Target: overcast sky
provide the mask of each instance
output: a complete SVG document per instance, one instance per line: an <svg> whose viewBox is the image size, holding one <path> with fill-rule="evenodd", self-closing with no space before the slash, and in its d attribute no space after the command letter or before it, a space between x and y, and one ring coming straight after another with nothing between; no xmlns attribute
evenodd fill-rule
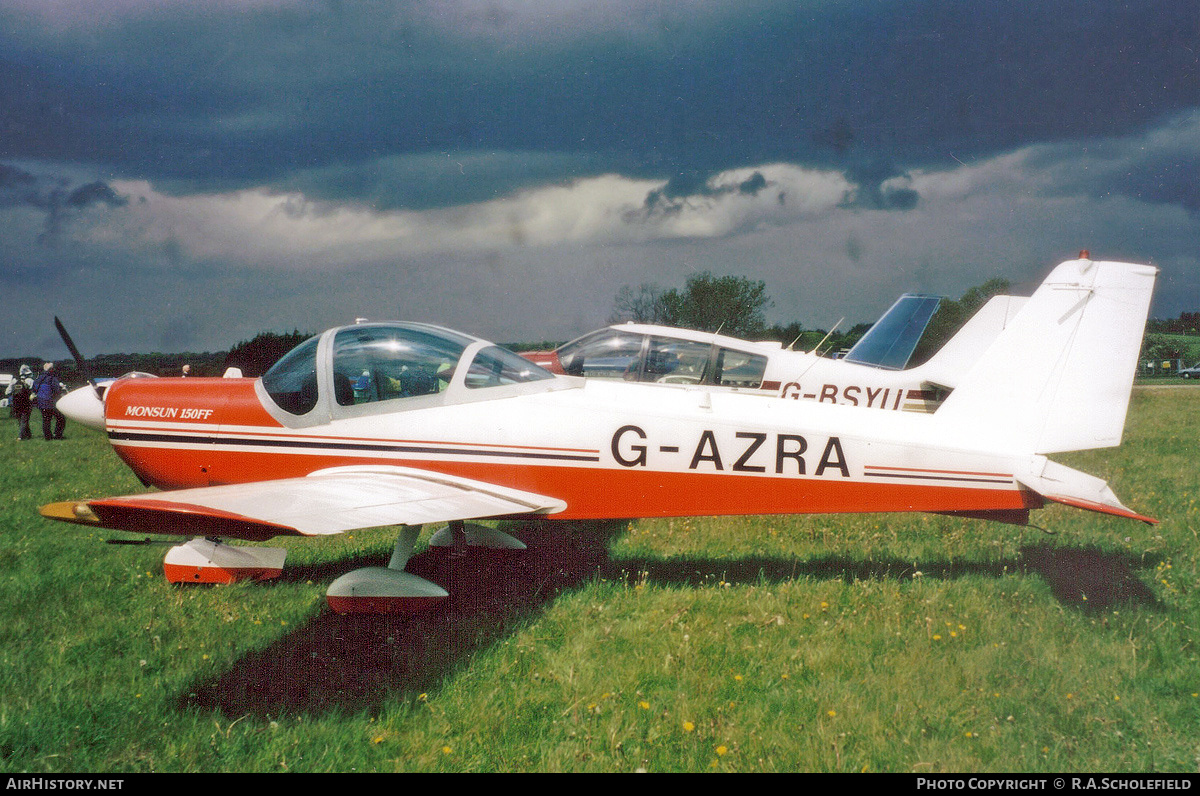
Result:
<svg viewBox="0 0 1200 796"><path fill-rule="evenodd" d="M1200 15L1195 1L1016 0L604 0L0 0L0 355L67 356L51 320L60 315L84 352L222 350L261 331L317 330L361 318L433 321L499 341L563 340L604 325L622 285L681 287L689 274L706 270L764 280L774 301L767 320L818 327L872 320L902 291L920 290L954 296L995 276L1030 290L1053 265L1087 248L1095 258L1154 263L1162 270L1153 311L1160 318L1200 307Z"/></svg>

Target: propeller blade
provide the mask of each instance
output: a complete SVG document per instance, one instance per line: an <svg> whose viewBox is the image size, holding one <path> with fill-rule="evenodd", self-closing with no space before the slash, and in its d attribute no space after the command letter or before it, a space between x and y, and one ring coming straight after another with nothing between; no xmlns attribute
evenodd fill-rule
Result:
<svg viewBox="0 0 1200 796"><path fill-rule="evenodd" d="M78 368L82 371L86 371L86 362L75 345L59 318L55 315L54 322L57 330L64 343L74 359Z"/></svg>
<svg viewBox="0 0 1200 796"><path fill-rule="evenodd" d="M68 350L74 359L78 370L81 376L88 381L92 388L98 398L102 398L102 392L91 375L89 367L71 338L65 327L56 315L54 318L56 328L60 336Z"/></svg>

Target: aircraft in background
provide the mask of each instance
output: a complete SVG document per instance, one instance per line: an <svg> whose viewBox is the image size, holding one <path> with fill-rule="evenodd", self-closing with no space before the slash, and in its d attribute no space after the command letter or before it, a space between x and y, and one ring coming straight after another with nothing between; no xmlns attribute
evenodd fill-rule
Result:
<svg viewBox="0 0 1200 796"><path fill-rule="evenodd" d="M836 359L810 352L792 350L777 342L754 342L716 334L658 325L630 323L614 325L587 334L551 351L524 352L523 356L553 372L561 374L667 384L697 384L712 388L786 398L865 407L870 409L932 412L941 404L963 374L1023 306L1025 297L994 296L928 361L911 369L906 366L941 298L935 295L903 294L844 357Z"/></svg>
<svg viewBox="0 0 1200 796"><path fill-rule="evenodd" d="M197 538L169 550L164 565L169 580L207 582L277 576L283 568L284 549L217 541L329 535L362 528L403 525L390 565L352 570L329 585L326 600L338 612L376 612L428 607L448 596L441 587L404 570L423 523L450 523L433 544L520 546L513 538L467 520L538 516L561 520L710 515L919 511L1027 524L1030 511L1051 502L1153 523L1121 503L1104 481L1049 460L1052 453L1119 445L1157 268L1080 259L1060 264L966 372L935 414L880 412L859 406L765 398L744 392L557 375L484 340L432 325L367 322L329 330L300 344L260 378L118 379L99 398L89 385L70 395L100 410L75 416L103 428L116 452L143 482L164 491L50 504L40 510L45 517L96 527Z"/></svg>

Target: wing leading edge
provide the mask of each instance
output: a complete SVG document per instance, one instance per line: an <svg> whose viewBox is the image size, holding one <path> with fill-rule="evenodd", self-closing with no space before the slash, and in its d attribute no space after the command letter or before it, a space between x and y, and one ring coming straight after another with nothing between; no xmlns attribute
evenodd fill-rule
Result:
<svg viewBox="0 0 1200 796"><path fill-rule="evenodd" d="M42 515L52 519L128 531L174 535L220 537L259 541L282 535L316 536L387 525L411 525L513 515L558 513L567 507L561 500L479 481L408 468L389 466L352 466L320 470L305 477L50 504L41 508Z"/></svg>

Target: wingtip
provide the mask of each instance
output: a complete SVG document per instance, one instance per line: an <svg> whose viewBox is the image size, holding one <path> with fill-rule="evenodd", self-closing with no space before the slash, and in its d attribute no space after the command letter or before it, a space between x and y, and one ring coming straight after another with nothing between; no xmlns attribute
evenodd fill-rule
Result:
<svg viewBox="0 0 1200 796"><path fill-rule="evenodd" d="M39 508L39 513L44 517L56 520L81 524L99 524L100 520L87 503L80 501L64 501L44 505Z"/></svg>

